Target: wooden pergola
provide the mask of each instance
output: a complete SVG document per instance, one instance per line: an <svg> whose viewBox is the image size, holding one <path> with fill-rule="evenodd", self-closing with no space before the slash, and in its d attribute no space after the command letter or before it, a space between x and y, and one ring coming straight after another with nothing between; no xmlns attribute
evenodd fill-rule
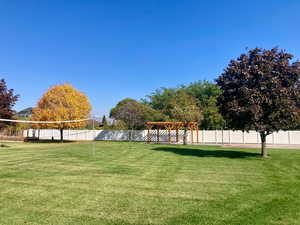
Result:
<svg viewBox="0 0 300 225"><path fill-rule="evenodd" d="M176 131L176 141L174 142L178 143L179 141L179 130L185 129L183 128L187 126L188 130L192 131L191 132L191 142L193 143L199 143L199 132L198 123L196 122L188 122L190 123L186 124L183 122L147 122L147 143L151 143L152 141L152 137L151 139L152 134L151 132L152 130L156 130L156 143L160 143L160 131L163 130L167 130L168 132L168 143L172 143L171 136L171 131L174 130ZM194 138L193 131L196 131L196 141L194 142Z"/></svg>

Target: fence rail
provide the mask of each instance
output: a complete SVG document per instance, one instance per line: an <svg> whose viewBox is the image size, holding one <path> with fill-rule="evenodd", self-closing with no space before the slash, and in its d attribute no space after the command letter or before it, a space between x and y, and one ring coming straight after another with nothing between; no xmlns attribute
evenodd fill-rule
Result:
<svg viewBox="0 0 300 225"><path fill-rule="evenodd" d="M134 141L147 142L147 130L136 130L132 131L124 130L64 130L63 134L65 140L102 140L121 141L125 141L130 140L130 138ZM199 143L206 144L257 144L261 142L259 134L255 131L245 132L240 131L224 130L200 130L198 136ZM267 137L267 144L300 144L300 131L280 131L272 134ZM41 139L49 139L60 140L60 131L56 129L46 129L36 130L30 129L23 132L24 137L38 137ZM188 136L187 139L190 144L192 140L197 140L197 136L196 132L193 132L193 138L191 132L188 132ZM163 135L167 132L162 132L162 135L159 136L161 142L168 142L168 135ZM175 131L171 133L171 141L174 142L175 140ZM180 136L184 134L182 130L178 132ZM182 137L178 139L182 142Z"/></svg>

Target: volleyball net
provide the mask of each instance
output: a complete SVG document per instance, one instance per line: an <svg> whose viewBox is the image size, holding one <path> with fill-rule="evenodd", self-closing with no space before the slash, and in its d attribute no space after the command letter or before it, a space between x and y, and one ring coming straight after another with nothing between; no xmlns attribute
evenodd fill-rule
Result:
<svg viewBox="0 0 300 225"><path fill-rule="evenodd" d="M0 119L0 121L5 122L19 123L36 124L56 124L73 123L83 122L88 121L93 119L85 119L75 120L59 121L36 121L24 120L20 120L4 119Z"/></svg>
<svg viewBox="0 0 300 225"><path fill-rule="evenodd" d="M1 118L0 121L3 125L0 131L0 140L15 141L22 141L26 139L39 139L40 135L41 129L45 132L49 132L49 139L60 139L60 134L56 134L61 132L60 130L68 129L68 127L72 127L72 124L79 123L84 125L88 123L88 121L94 121L94 118L89 118L73 120L57 121L42 121L26 120L4 119ZM94 131L94 124L93 122L91 127Z"/></svg>

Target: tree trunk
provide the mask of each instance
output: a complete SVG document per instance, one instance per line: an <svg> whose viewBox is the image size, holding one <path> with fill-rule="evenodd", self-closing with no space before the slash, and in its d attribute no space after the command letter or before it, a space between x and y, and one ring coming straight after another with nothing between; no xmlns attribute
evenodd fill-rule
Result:
<svg viewBox="0 0 300 225"><path fill-rule="evenodd" d="M261 156L265 158L269 156L268 155L266 145L266 136L265 132L260 132L261 142Z"/></svg>
<svg viewBox="0 0 300 225"><path fill-rule="evenodd" d="M133 137L133 129L132 127L130 134L130 141L132 141Z"/></svg>
<svg viewBox="0 0 300 225"><path fill-rule="evenodd" d="M63 142L63 128L60 128L60 141Z"/></svg>
<svg viewBox="0 0 300 225"><path fill-rule="evenodd" d="M130 128L132 129L128 129L128 134L127 139L130 143L132 140L132 130L134 129Z"/></svg>
<svg viewBox="0 0 300 225"><path fill-rule="evenodd" d="M187 145L187 129L188 128L184 127L184 131L183 140L183 144L186 145Z"/></svg>

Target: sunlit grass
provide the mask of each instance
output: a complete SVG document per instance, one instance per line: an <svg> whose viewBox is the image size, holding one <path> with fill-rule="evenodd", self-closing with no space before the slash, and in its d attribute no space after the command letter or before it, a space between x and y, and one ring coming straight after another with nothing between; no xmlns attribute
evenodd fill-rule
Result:
<svg viewBox="0 0 300 225"><path fill-rule="evenodd" d="M42 143L9 143L7 147L0 148L0 224L7 225L40 224L71 225L84 224L137 225L150 224L191 225L195 224L210 225L259 224L263 225L276 224L300 224L300 150L271 150L271 159L261 159L258 154L260 150L250 149L228 149L212 146L147 145L142 143L90 142L77 143L52 144Z"/></svg>

